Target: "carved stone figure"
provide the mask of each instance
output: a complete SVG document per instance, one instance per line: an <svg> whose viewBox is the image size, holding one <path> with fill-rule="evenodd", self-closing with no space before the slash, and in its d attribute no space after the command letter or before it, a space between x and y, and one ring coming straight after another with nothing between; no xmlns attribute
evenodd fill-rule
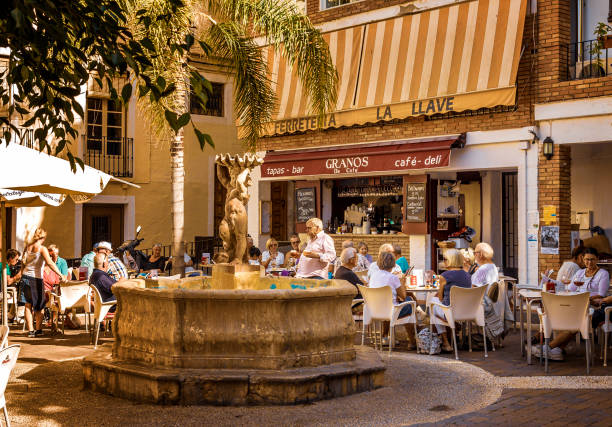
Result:
<svg viewBox="0 0 612 427"><path fill-rule="evenodd" d="M250 175L253 168L263 163L262 159L253 154L248 153L243 155L220 154L216 156L217 175L221 183L227 190L227 195L225 203L225 215L219 227L219 233L222 240L224 249L228 255L230 264L238 264L244 261L247 244L246 239L248 223L246 205L249 199L248 188L252 183Z"/></svg>

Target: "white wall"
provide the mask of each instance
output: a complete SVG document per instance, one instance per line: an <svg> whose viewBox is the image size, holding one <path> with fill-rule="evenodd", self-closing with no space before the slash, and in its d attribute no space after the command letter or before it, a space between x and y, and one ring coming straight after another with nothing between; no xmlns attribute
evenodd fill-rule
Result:
<svg viewBox="0 0 612 427"><path fill-rule="evenodd" d="M496 265L501 266L503 262L502 257L502 193L501 172L497 171L487 171L482 173L482 241L490 244L493 249L495 254L494 261Z"/></svg>
<svg viewBox="0 0 612 427"><path fill-rule="evenodd" d="M574 144L571 148L571 211L593 211L592 222L593 226L597 225L605 229L607 237L612 239L612 193L608 188L612 181L612 144L608 143L598 144Z"/></svg>

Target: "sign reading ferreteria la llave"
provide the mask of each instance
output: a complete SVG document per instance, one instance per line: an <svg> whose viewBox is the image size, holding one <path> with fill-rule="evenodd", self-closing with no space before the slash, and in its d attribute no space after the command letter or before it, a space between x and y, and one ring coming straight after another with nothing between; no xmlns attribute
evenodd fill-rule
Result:
<svg viewBox="0 0 612 427"><path fill-rule="evenodd" d="M384 105L365 109L353 110L332 113L320 118L313 116L286 119L273 122L274 126L274 134L290 133L311 130L348 125L353 123L345 123L349 117L357 114L369 116L361 119L361 121L368 122L386 121L401 117L425 115L438 114L443 114L449 112L454 111L454 106L455 96L437 98L426 100L420 100L408 103L393 105Z"/></svg>

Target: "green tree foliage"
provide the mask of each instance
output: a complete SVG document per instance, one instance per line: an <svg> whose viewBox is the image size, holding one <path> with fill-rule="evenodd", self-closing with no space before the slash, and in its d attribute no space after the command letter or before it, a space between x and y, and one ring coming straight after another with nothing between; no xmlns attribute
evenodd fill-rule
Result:
<svg viewBox="0 0 612 427"><path fill-rule="evenodd" d="M151 60L153 45L147 37L136 37L128 30L124 2L120 0L6 0L0 13L0 46L9 57L9 67L1 73L0 101L3 107L8 109L9 117L0 117L3 128L1 138L8 143L11 139L11 133L18 133L21 128L35 127L34 137L40 149L50 151L49 138L56 141L56 153L61 152L79 134L74 126L76 114L84 116L82 105L77 100L90 76L94 76L101 88L104 82L110 87L111 98L127 102L132 94L132 85L128 84L121 88L112 87L113 78L120 76L137 77L145 91L141 90L137 96L149 96L157 100L172 96L174 88L150 79L147 75L152 66ZM183 0L165 0L166 13L149 18L161 21L170 19L174 10L183 6ZM184 56L194 42L188 38L180 43L173 43L166 47ZM169 110L166 114L173 130L185 124L185 118L174 120L176 112ZM73 169L78 162L82 167L82 161L68 153ZM198 96L204 98L205 94L201 91ZM139 11L143 16L147 11ZM18 127L14 122L22 122Z"/></svg>

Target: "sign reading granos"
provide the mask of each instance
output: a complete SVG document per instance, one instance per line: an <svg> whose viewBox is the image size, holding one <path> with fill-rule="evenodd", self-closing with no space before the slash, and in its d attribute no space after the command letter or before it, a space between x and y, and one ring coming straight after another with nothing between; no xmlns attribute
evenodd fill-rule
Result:
<svg viewBox="0 0 612 427"><path fill-rule="evenodd" d="M367 155L362 157L334 158L326 159L325 166L327 170L333 173L358 173L360 168L367 168L369 165L369 160Z"/></svg>
<svg viewBox="0 0 612 427"><path fill-rule="evenodd" d="M267 178L296 176L339 175L350 175L373 172L399 172L403 171L444 167L449 165L450 157L450 148L454 140L438 140L425 142L360 145L345 148L316 150L295 150L291 152L271 152L266 155L262 168L262 177Z"/></svg>

